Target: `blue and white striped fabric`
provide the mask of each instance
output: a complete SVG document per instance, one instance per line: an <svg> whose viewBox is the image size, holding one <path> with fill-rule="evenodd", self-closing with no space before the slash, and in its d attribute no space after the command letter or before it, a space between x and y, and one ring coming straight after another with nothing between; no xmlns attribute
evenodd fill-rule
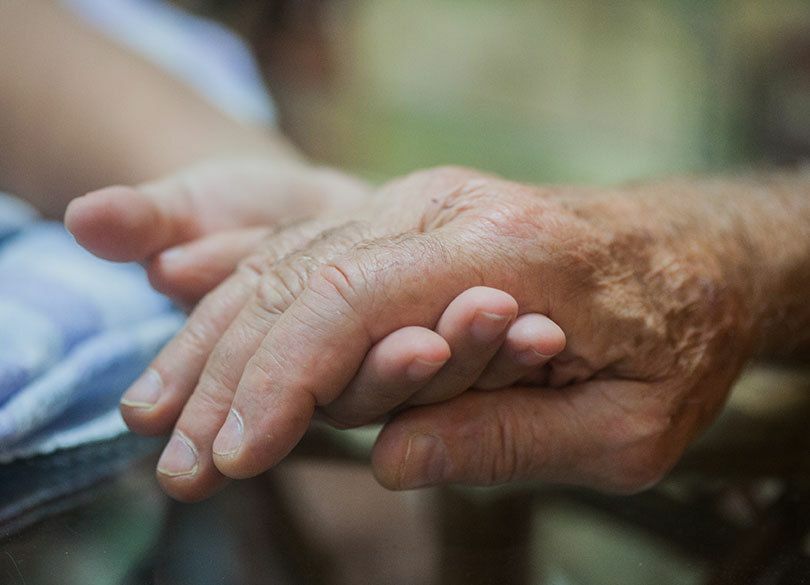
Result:
<svg viewBox="0 0 810 585"><path fill-rule="evenodd" d="M165 298L152 290L140 265L116 264L97 259L79 247L59 223L33 221L35 215L29 208L8 196L0 196L0 462L114 436L126 430L117 412L118 398L183 323L183 315Z"/></svg>
<svg viewBox="0 0 810 585"><path fill-rule="evenodd" d="M143 271L138 265L113 264L98 259L81 249L60 224L38 222L36 212L19 200L0 194L0 463L43 454L117 436L126 430L116 406L121 394L183 323L184 316L150 288ZM262 83L260 72L246 45L223 27L180 11L162 0L63 0L64 4L91 25L186 82L201 95L232 117L249 123L270 124L274 118L273 104Z"/></svg>

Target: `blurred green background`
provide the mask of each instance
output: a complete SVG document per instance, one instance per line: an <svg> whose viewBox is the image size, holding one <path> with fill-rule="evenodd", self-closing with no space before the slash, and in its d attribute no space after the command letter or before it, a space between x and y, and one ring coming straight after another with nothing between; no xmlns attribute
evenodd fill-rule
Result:
<svg viewBox="0 0 810 585"><path fill-rule="evenodd" d="M285 125L311 155L382 179L418 168L447 163L469 165L527 181L604 183L655 175L725 169L764 159L784 158L785 152L771 153L761 123L774 116L789 126L804 125L805 139L810 133L810 64L802 60L810 35L810 2L804 0L741 1L635 0L600 2L593 0L410 0L342 1L326 4L319 22L325 38L307 57L304 43L284 45L290 52L299 51L291 65L277 62L269 67ZM763 85L789 94L776 96L762 91Z"/></svg>

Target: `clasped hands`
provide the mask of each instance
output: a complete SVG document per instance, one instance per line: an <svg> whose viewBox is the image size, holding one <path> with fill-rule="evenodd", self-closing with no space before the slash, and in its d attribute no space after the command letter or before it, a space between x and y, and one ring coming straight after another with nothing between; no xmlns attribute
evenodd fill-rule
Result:
<svg viewBox="0 0 810 585"><path fill-rule="evenodd" d="M368 195L360 184L339 178L340 189L358 189L351 210L334 206L310 219L279 227L272 186L265 195L233 200L223 189L202 195L173 183L158 183L139 189L109 188L74 201L65 221L79 242L104 258L145 261L154 286L194 307L186 325L122 399L124 419L136 433L172 434L158 465L158 477L167 493L187 501L207 497L228 479L254 476L277 464L297 444L315 417L344 428L380 421L385 424L371 456L376 476L387 487L401 489L453 482L484 485L527 478L584 485L626 493L654 484L671 468L691 439L714 417L742 363L735 349L735 301L720 288L711 263L692 262L694 250L655 240L656 226L632 216L633 201L620 195L589 196L572 189L545 189L513 183L465 169L443 168L415 173ZM335 183L328 173L316 187Z"/></svg>

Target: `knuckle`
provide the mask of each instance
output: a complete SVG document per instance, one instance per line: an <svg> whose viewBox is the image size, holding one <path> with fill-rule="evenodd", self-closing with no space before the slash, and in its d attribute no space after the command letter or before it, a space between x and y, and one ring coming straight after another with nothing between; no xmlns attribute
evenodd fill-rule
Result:
<svg viewBox="0 0 810 585"><path fill-rule="evenodd" d="M269 228L269 232L256 252L244 259L242 263L245 269L256 273L261 274L274 267L278 263L301 248L309 244L319 232L317 223L312 222L299 222L288 224L284 227Z"/></svg>
<svg viewBox="0 0 810 585"><path fill-rule="evenodd" d="M425 254L425 249L415 247L408 242L411 236L404 236L400 238L390 238L356 246L346 253L324 264L312 278L308 287L314 296L308 298L310 309L321 314L326 308L333 315L353 321L370 337L378 337L385 328L381 321L393 305L401 302L403 297L416 298L417 293L405 276L410 272L406 267Z"/></svg>
<svg viewBox="0 0 810 585"><path fill-rule="evenodd" d="M276 377L273 372L283 371L290 368L291 364L283 361L277 353L272 351L264 345L261 345L247 363L246 370L250 370L253 375L257 375L261 381L260 386L270 385ZM302 387L307 387L307 383L302 383Z"/></svg>
<svg viewBox="0 0 810 585"><path fill-rule="evenodd" d="M359 282L363 281L354 262L337 259L321 266L311 280L310 289L330 300L335 300L353 312L360 294Z"/></svg>
<svg viewBox="0 0 810 585"><path fill-rule="evenodd" d="M350 261L351 255L346 252L363 240L369 234L370 226L362 221L353 221L322 231L311 239L308 248L290 254L279 260L268 259L266 254L257 255L245 261L242 268L259 275L257 298L259 305L271 314L279 314L292 304L304 290L309 288L333 299L337 296L348 305L353 295L355 282L361 281L355 262Z"/></svg>
<svg viewBox="0 0 810 585"><path fill-rule="evenodd" d="M489 436L484 444L489 446L489 451L482 459L486 467L482 470L484 481L489 484L505 483L528 477L537 468L539 463L533 455L534 440L526 440L527 429L521 420L511 408L496 407L494 414L494 420L489 430Z"/></svg>
<svg viewBox="0 0 810 585"><path fill-rule="evenodd" d="M225 411L230 407L234 393L228 381L213 373L209 373L201 379L194 393L194 399L199 411L207 413Z"/></svg>
<svg viewBox="0 0 810 585"><path fill-rule="evenodd" d="M282 278L279 273L275 272L263 275L257 285L254 299L257 316L261 316L263 314L267 316L277 316L283 313L286 308L294 301L296 296L295 291L288 281Z"/></svg>
<svg viewBox="0 0 810 585"><path fill-rule="evenodd" d="M276 316L284 312L298 297L308 285L312 274L318 265L314 258L300 254L276 265L270 270L264 273L259 280L256 290L256 305L267 314Z"/></svg>
<svg viewBox="0 0 810 585"><path fill-rule="evenodd" d="M270 307L269 302L258 300L258 295L254 302L247 305L248 317L240 320L241 330L236 333L238 336L238 342L232 347L245 347L255 344L255 339L263 339L272 328L276 319L282 312L281 308ZM223 350L223 354L227 356L225 363L232 363L232 358L236 357L236 351Z"/></svg>
<svg viewBox="0 0 810 585"><path fill-rule="evenodd" d="M182 333L178 337L178 341L186 352L196 356L205 356L210 352L209 342L212 332L205 324L198 320L189 320L182 329Z"/></svg>
<svg viewBox="0 0 810 585"><path fill-rule="evenodd" d="M215 389L218 391L227 390L228 393L232 395L239 382L242 372L237 368L233 367L234 363L238 363L236 356L236 349L230 344L219 344L225 347L218 347L208 360L200 380L199 387L205 391Z"/></svg>
<svg viewBox="0 0 810 585"><path fill-rule="evenodd" d="M460 275L475 271L473 265L476 261L473 255L465 254L458 242L447 242L433 236L415 232L406 232L397 235L359 244L353 248L336 263L345 275L356 299L363 299L369 309L382 309L391 302L399 302L403 299L415 301L423 297L424 285L414 281L413 276L418 267L427 277L434 265L455 267Z"/></svg>
<svg viewBox="0 0 810 585"><path fill-rule="evenodd" d="M339 225L323 230L312 242L312 246L317 246L321 248L326 248L325 252L328 256L329 251L341 250L349 248L358 242L366 240L374 232L371 226L368 222L357 220L350 220Z"/></svg>
<svg viewBox="0 0 810 585"><path fill-rule="evenodd" d="M237 271L245 276L249 279L261 278L272 264L264 253L254 253L240 261L237 267Z"/></svg>

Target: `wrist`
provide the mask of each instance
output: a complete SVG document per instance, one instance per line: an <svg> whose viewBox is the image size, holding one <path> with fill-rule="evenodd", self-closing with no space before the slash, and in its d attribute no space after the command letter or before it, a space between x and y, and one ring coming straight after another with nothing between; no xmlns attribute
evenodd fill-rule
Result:
<svg viewBox="0 0 810 585"><path fill-rule="evenodd" d="M757 178L670 181L644 186L631 186L626 190L625 199L637 202L639 221L650 224L649 233L661 247L675 250L691 264L694 271L712 285L708 288L729 305L735 331L733 343L750 356L777 356L806 355L810 344L810 313L807 301L810 290L810 235L807 225L810 220L810 181L800 175L770 175Z"/></svg>
<svg viewBox="0 0 810 585"><path fill-rule="evenodd" d="M691 337L695 347L725 346L723 354L741 363L753 356L761 339L762 323L760 299L763 295L755 262L746 249L746 238L731 218L701 207L701 196L673 183L662 185L632 186L586 193L577 205L578 214L597 226L609 250L609 263L614 263L620 272L611 277L618 279L634 278L640 291L663 317L674 339ZM690 333L678 332L681 326L690 328Z"/></svg>

